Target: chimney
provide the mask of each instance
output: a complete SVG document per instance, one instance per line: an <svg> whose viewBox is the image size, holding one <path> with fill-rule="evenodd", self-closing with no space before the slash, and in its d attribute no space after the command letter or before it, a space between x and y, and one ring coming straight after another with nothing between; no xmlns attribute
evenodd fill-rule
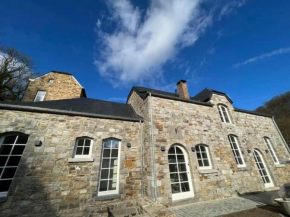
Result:
<svg viewBox="0 0 290 217"><path fill-rule="evenodd" d="M187 86L186 80L180 80L177 84L177 88L179 96L179 97L187 99L190 99Z"/></svg>

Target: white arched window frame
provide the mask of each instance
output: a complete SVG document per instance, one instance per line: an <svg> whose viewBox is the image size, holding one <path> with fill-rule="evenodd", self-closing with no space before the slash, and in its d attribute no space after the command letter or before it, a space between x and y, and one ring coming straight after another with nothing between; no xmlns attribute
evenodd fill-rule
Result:
<svg viewBox="0 0 290 217"><path fill-rule="evenodd" d="M20 162L22 156L25 149L28 138L28 136L23 134L19 134L15 133L16 134L11 134L3 135L0 139L0 200L6 197Z"/></svg>
<svg viewBox="0 0 290 217"><path fill-rule="evenodd" d="M266 143L266 144L271 156L274 163L275 164L279 164L279 162L278 158L274 149L271 141L270 138L266 137L264 137L264 139Z"/></svg>
<svg viewBox="0 0 290 217"><path fill-rule="evenodd" d="M229 115L228 108L225 106L220 104L218 105L218 109L221 119L221 121L225 123L231 123L231 120Z"/></svg>
<svg viewBox="0 0 290 217"><path fill-rule="evenodd" d="M87 158L91 157L93 144L93 139L88 137L80 137L76 139L75 147L74 152L74 158Z"/></svg>
<svg viewBox="0 0 290 217"><path fill-rule="evenodd" d="M119 194L119 177L120 163L121 145L121 141L117 139L111 138L103 140L103 142L102 155L100 169L100 174L98 192L98 196L108 195Z"/></svg>
<svg viewBox="0 0 290 217"><path fill-rule="evenodd" d="M201 170L212 169L212 163L210 157L209 151L209 147L206 145L202 144L198 144L197 146L196 144L196 151L197 159L200 171Z"/></svg>
<svg viewBox="0 0 290 217"><path fill-rule="evenodd" d="M244 167L246 166L245 163L240 147L239 142L237 136L233 135L230 135L228 136L232 151L235 161L237 165L237 167Z"/></svg>

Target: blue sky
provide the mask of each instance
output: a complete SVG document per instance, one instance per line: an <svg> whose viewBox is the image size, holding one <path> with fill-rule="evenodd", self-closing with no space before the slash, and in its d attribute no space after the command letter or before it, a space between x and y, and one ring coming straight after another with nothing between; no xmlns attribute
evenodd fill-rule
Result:
<svg viewBox="0 0 290 217"><path fill-rule="evenodd" d="M181 79L187 79L189 91L192 96L207 87L227 93L232 98L235 107L252 110L259 106L276 95L289 91L290 83L290 1L284 0L258 0L254 1L238 0L145 0L117 1L109 0L105 1L89 0L84 1L68 0L57 1L19 0L0 0L0 42L2 46L11 46L28 55L34 60L37 71L43 74L51 70L71 72L86 89L88 97L93 98L123 102L127 96L132 86L144 86L174 92L176 82Z"/></svg>

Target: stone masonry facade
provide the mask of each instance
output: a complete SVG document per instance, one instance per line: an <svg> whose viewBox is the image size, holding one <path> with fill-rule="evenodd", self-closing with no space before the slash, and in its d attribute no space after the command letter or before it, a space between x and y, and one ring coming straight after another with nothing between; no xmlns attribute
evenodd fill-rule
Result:
<svg viewBox="0 0 290 217"><path fill-rule="evenodd" d="M84 90L83 88L72 75L58 72L51 72L35 79L33 79L30 81L28 86L23 97L22 101L28 101L33 102L35 98L38 91L46 91L46 95L45 96L44 101L53 100L60 100L65 99L78 98L84 96ZM50 80L53 80L53 83L50 83Z"/></svg>

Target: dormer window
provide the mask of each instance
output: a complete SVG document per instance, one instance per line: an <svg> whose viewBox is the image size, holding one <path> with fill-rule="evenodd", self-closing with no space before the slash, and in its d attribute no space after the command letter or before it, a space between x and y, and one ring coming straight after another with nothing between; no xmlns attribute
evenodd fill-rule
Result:
<svg viewBox="0 0 290 217"><path fill-rule="evenodd" d="M228 111L227 107L223 105L218 105L218 108L221 119L222 122L227 123L231 123L230 117Z"/></svg>
<svg viewBox="0 0 290 217"><path fill-rule="evenodd" d="M45 97L46 93L46 91L38 91L34 100L34 102L36 102L43 101Z"/></svg>
<svg viewBox="0 0 290 217"><path fill-rule="evenodd" d="M54 83L54 79L49 79L49 83Z"/></svg>

